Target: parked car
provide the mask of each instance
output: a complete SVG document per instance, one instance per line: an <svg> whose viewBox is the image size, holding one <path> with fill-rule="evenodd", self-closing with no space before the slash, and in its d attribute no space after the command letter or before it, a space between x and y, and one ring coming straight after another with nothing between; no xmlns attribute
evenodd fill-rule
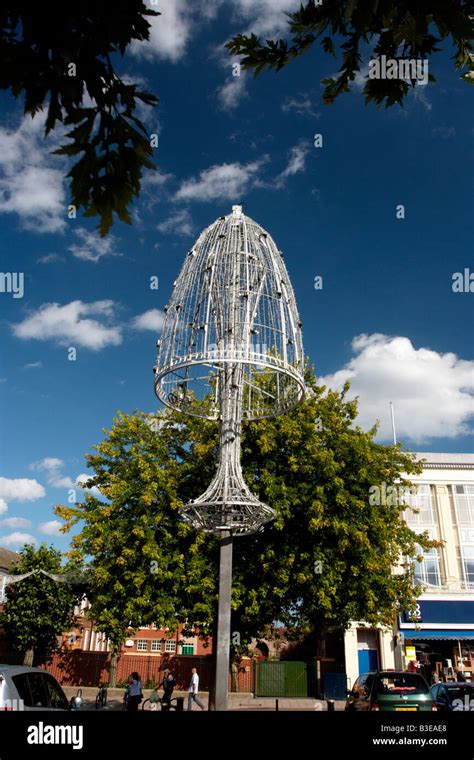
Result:
<svg viewBox="0 0 474 760"><path fill-rule="evenodd" d="M0 664L0 711L13 710L42 711L78 709L82 706L82 698L78 696L74 697L69 701L61 687L54 677L43 669L21 666Z"/></svg>
<svg viewBox="0 0 474 760"><path fill-rule="evenodd" d="M474 684L466 682L451 682L449 683L439 683L432 686L431 691L432 696L439 711L474 711Z"/></svg>
<svg viewBox="0 0 474 760"><path fill-rule="evenodd" d="M355 682L352 690L347 692L348 697L345 710L353 711L431 711L437 709L427 683L421 674L405 671L388 670L370 672L359 676Z"/></svg>

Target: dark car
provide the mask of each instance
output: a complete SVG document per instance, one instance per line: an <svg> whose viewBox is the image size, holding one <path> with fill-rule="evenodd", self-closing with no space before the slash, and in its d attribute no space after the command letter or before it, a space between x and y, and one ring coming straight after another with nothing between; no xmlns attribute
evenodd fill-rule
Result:
<svg viewBox="0 0 474 760"><path fill-rule="evenodd" d="M358 677L354 684L353 689L348 692L348 697L345 709L351 711L431 711L437 709L427 683L421 674L405 671L377 671L366 673Z"/></svg>
<svg viewBox="0 0 474 760"><path fill-rule="evenodd" d="M474 684L466 682L455 682L451 683L440 683L436 684L431 687L431 693L438 710L441 711L474 711Z"/></svg>

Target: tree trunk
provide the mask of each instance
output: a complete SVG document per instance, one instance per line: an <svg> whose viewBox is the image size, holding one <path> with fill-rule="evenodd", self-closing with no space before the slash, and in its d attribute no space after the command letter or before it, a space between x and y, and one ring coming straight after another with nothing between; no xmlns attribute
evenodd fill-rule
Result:
<svg viewBox="0 0 474 760"><path fill-rule="evenodd" d="M118 647L114 647L111 658L109 677L109 687L114 688L116 685L117 666L118 656Z"/></svg>
<svg viewBox="0 0 474 760"><path fill-rule="evenodd" d="M24 667L33 667L34 657L34 649L33 647L25 651L23 662Z"/></svg>
<svg viewBox="0 0 474 760"><path fill-rule="evenodd" d="M235 693L238 692L238 678L239 666L237 662L233 659L231 666L231 692Z"/></svg>

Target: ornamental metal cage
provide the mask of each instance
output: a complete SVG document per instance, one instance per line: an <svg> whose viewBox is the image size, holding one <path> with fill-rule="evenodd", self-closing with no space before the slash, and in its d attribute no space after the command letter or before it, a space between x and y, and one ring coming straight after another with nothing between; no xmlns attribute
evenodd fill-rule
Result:
<svg viewBox="0 0 474 760"><path fill-rule="evenodd" d="M215 477L205 493L182 508L182 516L197 528L207 532L230 532L236 536L254 532L274 517L274 510L259 501L244 481L240 461L241 422L283 414L297 406L304 397L304 363L301 327L293 292L282 256L270 235L242 212L242 206L234 205L230 214L217 220L204 231L188 254L165 311L164 322L155 369L155 391L159 399L171 408L194 416L220 420L219 460Z"/></svg>
<svg viewBox="0 0 474 760"><path fill-rule="evenodd" d="M292 288L281 253L270 235L251 219L243 214L241 206L233 206L232 213L217 220L204 231L188 253L165 312L155 371L155 390L159 399L172 408L200 417L217 420L220 415L220 387L223 366L239 364L243 381L242 420L249 420L274 416L290 410L299 404L304 394L302 330Z"/></svg>

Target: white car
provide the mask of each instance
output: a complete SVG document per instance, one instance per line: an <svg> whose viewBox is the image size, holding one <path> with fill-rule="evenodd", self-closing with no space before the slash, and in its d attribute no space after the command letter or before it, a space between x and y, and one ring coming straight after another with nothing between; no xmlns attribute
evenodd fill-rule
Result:
<svg viewBox="0 0 474 760"><path fill-rule="evenodd" d="M0 664L0 711L16 710L35 711L45 711L79 709L82 705L82 697L78 696L74 697L69 701L61 687L53 676L44 669L13 665Z"/></svg>

